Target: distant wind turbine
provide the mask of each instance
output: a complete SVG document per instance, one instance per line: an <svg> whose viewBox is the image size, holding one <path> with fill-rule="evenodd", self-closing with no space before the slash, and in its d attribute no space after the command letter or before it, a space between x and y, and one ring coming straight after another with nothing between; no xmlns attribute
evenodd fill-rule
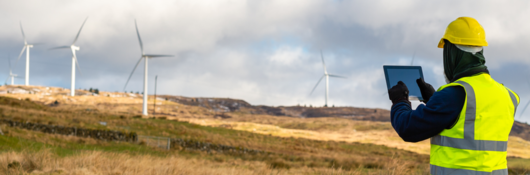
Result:
<svg viewBox="0 0 530 175"><path fill-rule="evenodd" d="M141 62L143 58L145 62L144 69L144 78L143 97L143 103L142 114L145 116L149 115L148 114L147 106L148 94L148 86L147 88L148 82L148 60L149 58L162 57L173 57L173 55L161 55L145 54L144 52L143 45L138 29L137 24L135 19L135 25L138 38L141 50L141 57L134 68L129 77L124 87L124 91L135 70L138 66L140 62Z"/></svg>
<svg viewBox="0 0 530 175"><path fill-rule="evenodd" d="M16 65L24 52L26 49L26 61L25 78L25 85L28 86L29 84L29 68L30 60L29 62L30 48L31 48L35 45L37 45L41 43L29 44L28 43L25 36L21 22L20 21L20 26L22 35L24 40L24 46L18 57L16 62L15 65L16 67Z"/></svg>
<svg viewBox="0 0 530 175"><path fill-rule="evenodd" d="M523 109L520 114L520 117L518 118L522 117L522 116L529 105L530 104L530 100L529 100ZM527 81L529 84L530 86L530 80L527 79Z"/></svg>
<svg viewBox="0 0 530 175"><path fill-rule="evenodd" d="M76 51L80 50L80 47L76 46L75 45L75 44L79 37L81 31L88 18L88 16L84 21L73 42L70 46L63 46L52 48L53 49L65 49L70 48L72 52L72 63L71 82L71 90L70 94L71 96L75 96L75 84L76 68L76 64L80 72L79 64L77 60L76 53Z"/></svg>
<svg viewBox="0 0 530 175"><path fill-rule="evenodd" d="M9 70L9 76L7 80L6 78L5 84L7 84L7 82L10 78L11 80L11 85L14 85L14 78L18 76L18 75L12 73L12 68L10 60L11 60L10 56L8 56Z"/></svg>
<svg viewBox="0 0 530 175"><path fill-rule="evenodd" d="M324 70L324 74L323 75L319 80L312 90L310 94L312 94L316 88L323 78L326 78L325 95L325 107L329 106L328 105L329 87L329 77L343 78L347 78L346 77L337 75L329 74L327 71L323 55L321 50L321 57Z"/></svg>
<svg viewBox="0 0 530 175"><path fill-rule="evenodd" d="M415 51L412 58L410 65L412 66L414 62L415 54L416 56L416 51Z"/></svg>
<svg viewBox="0 0 530 175"><path fill-rule="evenodd" d="M411 61L410 66L413 66L414 61L416 53L416 50L413 54ZM387 95L388 92L384 92L383 95L383 96Z"/></svg>

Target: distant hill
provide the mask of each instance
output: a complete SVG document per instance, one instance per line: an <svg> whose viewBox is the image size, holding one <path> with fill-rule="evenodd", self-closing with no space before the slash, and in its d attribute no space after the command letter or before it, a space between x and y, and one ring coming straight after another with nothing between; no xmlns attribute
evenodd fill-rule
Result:
<svg viewBox="0 0 530 175"><path fill-rule="evenodd" d="M310 107L304 106L279 106L277 107L260 105L254 106L243 100L224 98L198 98L166 95L162 95L161 98L181 104L195 106L199 106L220 112L241 112L253 114L265 114L277 116L285 116L302 118L323 117L337 117L357 120L376 121L390 121L390 111L382 109L347 107Z"/></svg>
<svg viewBox="0 0 530 175"><path fill-rule="evenodd" d="M520 137L523 139L530 141L530 125L526 124L528 123L523 123L516 121L513 126L510 134L511 136L515 136Z"/></svg>
<svg viewBox="0 0 530 175"><path fill-rule="evenodd" d="M170 101L186 105L199 106L220 112L241 112L253 114L265 114L277 116L284 116L304 118L321 117L335 117L346 118L356 120L390 122L390 110L381 109L348 107L321 107L287 106L280 106L276 107L260 105L255 106L243 100L226 98L199 98L164 95L158 97L160 97ZM520 137L526 140L530 141L530 125L516 121L513 126L510 135Z"/></svg>

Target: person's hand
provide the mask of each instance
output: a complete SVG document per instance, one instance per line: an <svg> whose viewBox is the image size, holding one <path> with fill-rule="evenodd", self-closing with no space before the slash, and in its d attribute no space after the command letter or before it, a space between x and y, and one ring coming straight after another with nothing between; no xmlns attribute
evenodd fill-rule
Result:
<svg viewBox="0 0 530 175"><path fill-rule="evenodd" d="M409 91L406 85L401 81L399 81L397 85L393 86L392 88L388 90L389 98L392 102L394 104L395 104L401 101L406 101L410 103L408 99Z"/></svg>
<svg viewBox="0 0 530 175"><path fill-rule="evenodd" d="M432 96L434 94L435 90L432 86L431 84L425 82L423 78L420 78L416 80L416 81L420 89L422 97L424 102L427 103Z"/></svg>

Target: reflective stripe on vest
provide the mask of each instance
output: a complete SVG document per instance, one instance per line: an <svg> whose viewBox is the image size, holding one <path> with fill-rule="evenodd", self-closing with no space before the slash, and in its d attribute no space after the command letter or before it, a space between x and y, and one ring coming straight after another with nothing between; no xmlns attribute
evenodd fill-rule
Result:
<svg viewBox="0 0 530 175"><path fill-rule="evenodd" d="M457 81L456 83L463 85L465 89L467 96L467 103L465 119L464 130L464 137L463 139L447 137L439 135L435 136L431 138L431 144L455 148L464 149L484 151L507 151L507 141L498 141L476 140L474 139L475 133L476 104L476 100L474 91L472 87L468 83L461 81ZM507 89L509 93L515 108L517 107L517 100L515 96L511 91Z"/></svg>
<svg viewBox="0 0 530 175"><path fill-rule="evenodd" d="M512 102L514 106L514 115L516 112L518 104L517 99L518 98L516 98L514 93L510 90L508 90L509 93L512 100Z"/></svg>
<svg viewBox="0 0 530 175"><path fill-rule="evenodd" d="M508 170L506 169L495 170L491 172L473 171L474 170L457 169L447 168L434 165L430 165L430 173L434 175L437 174L446 174L465 175L508 175Z"/></svg>

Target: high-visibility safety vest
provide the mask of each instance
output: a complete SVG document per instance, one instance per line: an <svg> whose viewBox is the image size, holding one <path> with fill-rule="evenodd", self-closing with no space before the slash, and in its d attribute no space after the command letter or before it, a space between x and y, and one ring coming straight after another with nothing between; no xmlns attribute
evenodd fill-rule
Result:
<svg viewBox="0 0 530 175"><path fill-rule="evenodd" d="M438 135L431 138L430 165L430 171L432 175L444 175L448 174L463 175L508 175L506 156L509 134L514 122L514 117L517 106L519 103L519 97L511 90L492 79L490 75L486 73L482 73L474 76L461 78L452 83L440 87L438 91L451 86L460 86L464 88L466 93L466 99L462 110L456 122L451 129L445 129Z"/></svg>

